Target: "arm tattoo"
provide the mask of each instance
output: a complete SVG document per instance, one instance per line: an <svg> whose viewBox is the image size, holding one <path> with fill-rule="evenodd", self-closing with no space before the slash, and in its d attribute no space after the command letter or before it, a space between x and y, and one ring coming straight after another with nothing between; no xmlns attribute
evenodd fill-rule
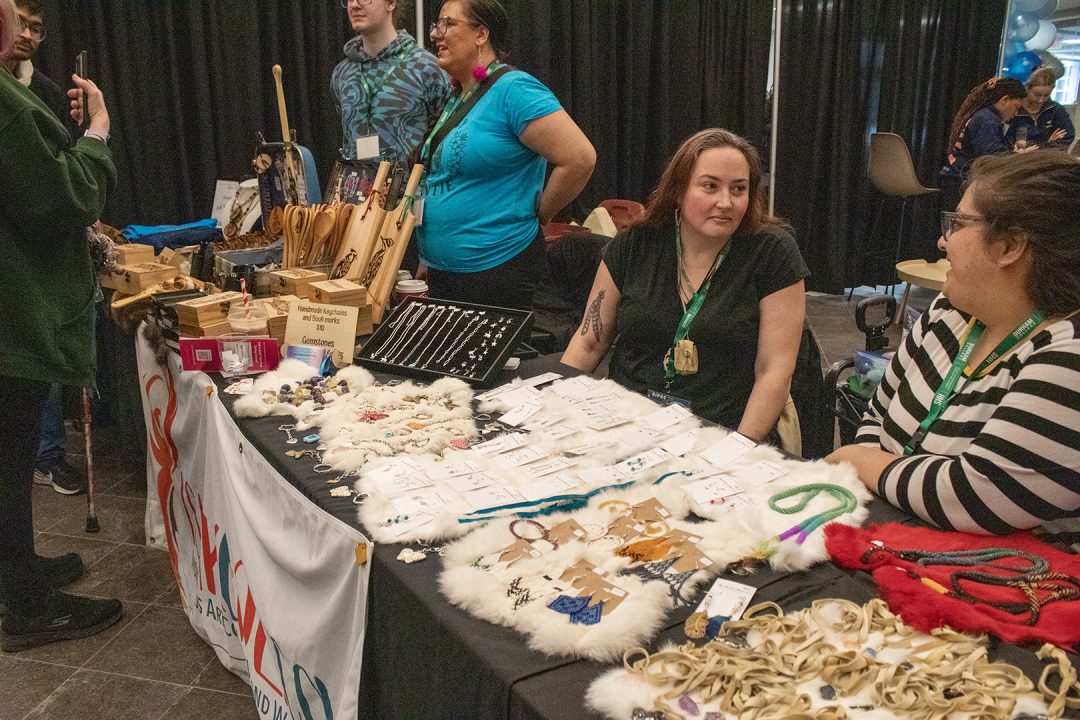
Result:
<svg viewBox="0 0 1080 720"><path fill-rule="evenodd" d="M602 333L601 305L605 294L605 290L600 290L588 309L583 321L581 331L581 335L587 335L591 324L596 339L599 343Z"/></svg>

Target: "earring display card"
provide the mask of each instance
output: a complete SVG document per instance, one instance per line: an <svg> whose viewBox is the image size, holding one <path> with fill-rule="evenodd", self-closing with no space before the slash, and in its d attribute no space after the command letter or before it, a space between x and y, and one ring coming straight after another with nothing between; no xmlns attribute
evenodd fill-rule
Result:
<svg viewBox="0 0 1080 720"><path fill-rule="evenodd" d="M478 305L427 298L410 298L383 321L355 359L356 363L373 370L423 378L454 377L483 388L491 385L519 343L531 329L534 314L528 311Z"/></svg>

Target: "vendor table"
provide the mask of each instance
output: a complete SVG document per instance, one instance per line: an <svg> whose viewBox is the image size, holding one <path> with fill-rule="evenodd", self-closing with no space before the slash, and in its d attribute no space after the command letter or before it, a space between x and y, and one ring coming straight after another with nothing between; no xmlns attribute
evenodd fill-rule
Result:
<svg viewBox="0 0 1080 720"><path fill-rule="evenodd" d="M192 626L215 648L223 664L250 681L261 717L322 718L513 718L517 719L594 718L582 700L589 683L610 666L549 657L529 649L518 633L477 619L444 599L436 586L442 562L436 553L410 566L396 560L401 545L371 546L364 537L351 499L331 496L326 474L314 473L315 459L287 457L281 418L241 419L230 413L235 398L220 391L229 383L193 372L180 373L175 356L167 370L157 364L149 347L140 338L138 356L149 435L147 533L152 542L182 547L185 534L198 542L173 562ZM864 603L877 593L870 576L821 563L802 573L781 573L766 569L734 580L759 588L754 602L773 600L789 612L804 608L817 598L841 597ZM1031 651L992 641L989 656L1012 663L1036 680L1042 667ZM673 611L653 647L667 640L686 641L681 626L693 607ZM553 370L569 375L577 373L549 357L523 363L519 375L526 377ZM880 501L872 502L869 522L918 522ZM195 497L183 472L201 472L202 495ZM199 458L186 468L173 457ZM169 397L174 418L168 434Z"/></svg>

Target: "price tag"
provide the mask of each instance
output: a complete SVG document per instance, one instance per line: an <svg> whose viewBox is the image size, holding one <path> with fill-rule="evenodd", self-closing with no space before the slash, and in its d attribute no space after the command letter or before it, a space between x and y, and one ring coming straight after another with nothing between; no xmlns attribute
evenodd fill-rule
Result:
<svg viewBox="0 0 1080 720"><path fill-rule="evenodd" d="M470 449L481 455L487 456L505 452L525 446L527 441L521 434L515 433L504 435L474 446Z"/></svg>
<svg viewBox="0 0 1080 720"><path fill-rule="evenodd" d="M686 408L677 404L672 404L662 409L649 414L643 418L643 422L650 427L656 430L663 430L684 420L694 415Z"/></svg>
<svg viewBox="0 0 1080 720"><path fill-rule="evenodd" d="M710 463L718 467L724 467L730 464L757 445L754 441L739 434L733 432L701 453L702 457Z"/></svg>

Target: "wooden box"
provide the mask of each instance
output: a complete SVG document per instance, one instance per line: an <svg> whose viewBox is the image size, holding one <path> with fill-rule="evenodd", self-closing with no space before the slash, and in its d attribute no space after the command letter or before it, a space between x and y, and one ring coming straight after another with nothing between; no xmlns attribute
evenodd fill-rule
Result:
<svg viewBox="0 0 1080 720"><path fill-rule="evenodd" d="M179 268L185 262L190 262L194 252L198 246L187 246L176 250L168 248L164 248L158 256L158 262Z"/></svg>
<svg viewBox="0 0 1080 720"><path fill-rule="evenodd" d="M233 332L230 323L226 321L214 323L202 326L179 325L178 328L179 335L190 337L218 337L223 335L227 335Z"/></svg>
<svg viewBox="0 0 1080 720"><path fill-rule="evenodd" d="M219 323L227 320L229 308L232 302L240 300L243 296L238 292L226 292L206 296L178 303L175 306L178 321L180 325L192 327L204 327Z"/></svg>
<svg viewBox="0 0 1080 720"><path fill-rule="evenodd" d="M300 268L293 269L281 270L271 273L271 292L276 295L294 295L301 299L308 299L310 283L326 280L328 275L321 272Z"/></svg>
<svg viewBox="0 0 1080 720"><path fill-rule="evenodd" d="M364 286L349 280L340 279L311 282L309 286L309 299L315 302L325 304L333 304L351 307L362 307L368 304L367 290Z"/></svg>
<svg viewBox="0 0 1080 720"><path fill-rule="evenodd" d="M365 304L359 307L356 330L356 336L366 336L371 334L373 329L372 305L366 302Z"/></svg>
<svg viewBox="0 0 1080 720"><path fill-rule="evenodd" d="M116 261L118 265L132 265L147 262L155 262L155 254L153 246L137 243L128 243L114 245L117 253L117 259Z"/></svg>
<svg viewBox="0 0 1080 720"><path fill-rule="evenodd" d="M127 294L134 295L157 283L172 279L181 274L177 268L154 262L144 262L130 265L121 265L111 274L102 279L102 286Z"/></svg>
<svg viewBox="0 0 1080 720"><path fill-rule="evenodd" d="M294 295L279 295L258 301L262 303L266 308L268 316L268 334L283 344L290 302L302 299Z"/></svg>

